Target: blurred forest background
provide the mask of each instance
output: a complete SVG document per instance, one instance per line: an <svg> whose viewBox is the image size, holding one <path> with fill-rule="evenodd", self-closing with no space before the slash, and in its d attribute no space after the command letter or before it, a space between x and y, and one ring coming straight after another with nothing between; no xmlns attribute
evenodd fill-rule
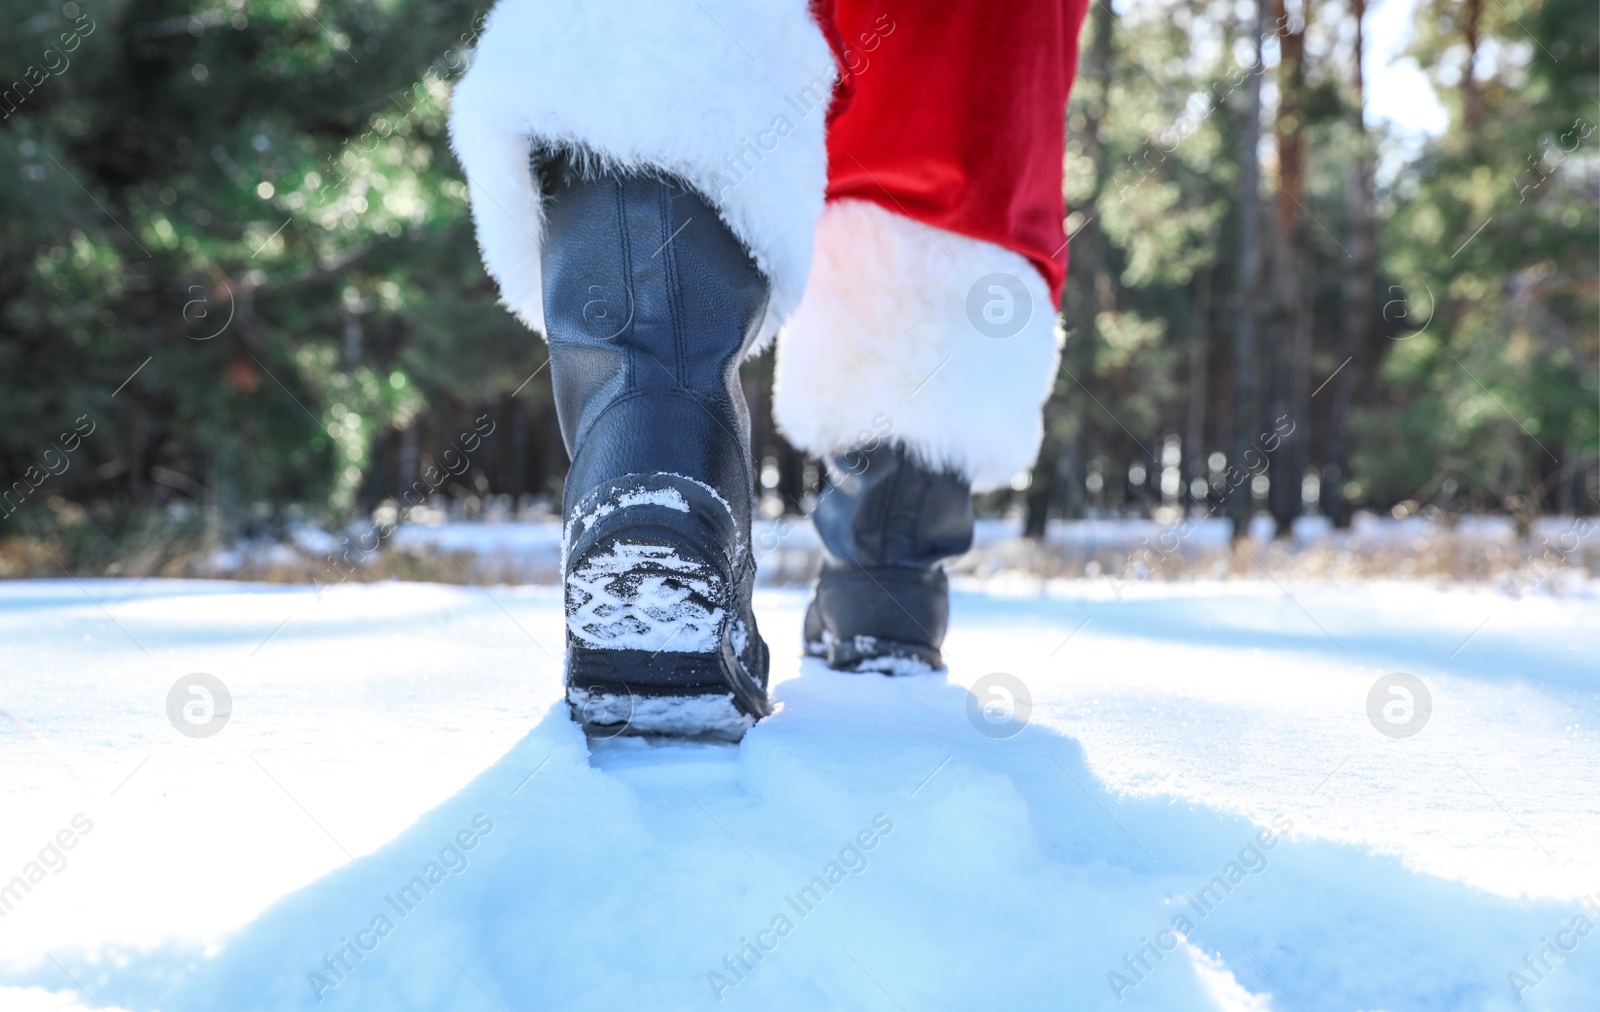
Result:
<svg viewBox="0 0 1600 1012"><path fill-rule="evenodd" d="M1523 530L1541 513L1592 515L1600 505L1600 81L1594 0L1420 0L1412 50L1450 116L1443 136L1407 146L1364 117L1364 0L1101 0L1091 6L1069 118L1068 183L1072 268L1062 309L1069 334L1036 468L981 504L1042 533L1047 518L1270 513L1281 532L1306 512L1345 526L1353 512L1512 515ZM488 417L495 428L441 491L457 514L535 515L558 501L566 460L555 423L543 344L500 307L474 247L465 187L445 137L446 104L488 4L451 0L3 0L0 39L0 483L0 542L49 554L39 571L117 573L131 544L158 559L309 520L332 527L369 515ZM761 482L774 509L809 504L819 471L770 427L770 355L746 366Z"/></svg>

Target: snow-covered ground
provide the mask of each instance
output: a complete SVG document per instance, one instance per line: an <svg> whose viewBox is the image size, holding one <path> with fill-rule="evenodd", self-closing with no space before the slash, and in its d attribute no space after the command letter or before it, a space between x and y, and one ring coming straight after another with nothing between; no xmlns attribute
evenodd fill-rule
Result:
<svg viewBox="0 0 1600 1012"><path fill-rule="evenodd" d="M761 591L757 610L773 648L776 712L736 747L615 740L589 747L560 707L560 599L556 589L386 584L312 589L198 581L61 581L0 584L0 1009L192 1010L872 1009L1587 1010L1600 1008L1600 828L1600 602L1592 592L1522 598L1404 584L1033 582L957 593L947 676L901 679L837 674L797 656L801 591ZM207 738L168 707L182 708L195 673L211 674L232 696L227 722ZM1408 709L1380 691L1394 721L1368 716L1373 685L1397 671L1421 679L1427 694Z"/></svg>

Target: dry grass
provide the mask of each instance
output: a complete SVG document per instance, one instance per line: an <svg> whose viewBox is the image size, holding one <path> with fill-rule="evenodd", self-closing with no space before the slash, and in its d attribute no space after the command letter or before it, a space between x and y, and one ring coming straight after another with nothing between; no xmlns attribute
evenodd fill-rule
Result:
<svg viewBox="0 0 1600 1012"><path fill-rule="evenodd" d="M1076 546L1016 540L983 547L955 561L951 572L982 578L1024 573L1045 578L1088 578L1111 576L1120 579L1171 581L1275 578L1290 581L1399 579L1446 583L1502 584L1512 589L1548 584L1550 590L1600 576L1600 539L1592 535L1571 551L1561 552L1559 544L1544 545L1536 540L1501 542L1443 532L1401 540L1365 540L1357 536L1302 545L1286 540L1263 542L1248 540L1163 553L1140 546L1103 546L1090 552Z"/></svg>
<svg viewBox="0 0 1600 1012"><path fill-rule="evenodd" d="M1520 539L1507 528L1488 531L1437 524L1418 529L1333 532L1301 544L1291 540L1229 542L1167 536L1165 552L1158 537L1114 537L1088 541L1052 536L1041 543L1017 537L991 540L949 564L953 575L987 579L1013 576L1170 581L1257 579L1267 576L1279 581L1392 579L1498 585L1512 592L1560 593L1600 576L1600 524L1581 524ZM101 543L57 536L16 536L0 541L0 578L77 576L204 578L325 585L396 580L465 584L553 584L560 578L556 552L471 551L385 544L353 563L283 542L257 541L219 554L220 545L200 531L160 531L124 541L111 553ZM758 555L763 586L803 585L813 579L821 561L814 537L793 537Z"/></svg>

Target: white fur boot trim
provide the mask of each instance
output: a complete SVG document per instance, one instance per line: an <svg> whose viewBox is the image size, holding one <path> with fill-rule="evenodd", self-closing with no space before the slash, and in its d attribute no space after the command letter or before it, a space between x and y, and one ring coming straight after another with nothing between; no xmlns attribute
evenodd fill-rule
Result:
<svg viewBox="0 0 1600 1012"><path fill-rule="evenodd" d="M1001 486L1034 464L1042 435L1041 408L1052 388L1062 340L1056 308L1041 273L1023 256L1007 248L924 225L868 201L842 200L828 204L818 224L811 276L802 304L778 340L773 416L793 445L823 456L883 440L902 443L931 465L959 470L980 490Z"/></svg>
<svg viewBox="0 0 1600 1012"><path fill-rule="evenodd" d="M802 0L502 0L492 11L466 74L453 91L450 127L452 144L468 178L473 214L485 266L499 284L503 302L532 328L544 331L539 251L544 216L529 157L532 144L581 147L612 168L657 170L679 176L709 199L773 285L759 347L793 311L803 292L826 181L824 122L836 71L832 53Z"/></svg>

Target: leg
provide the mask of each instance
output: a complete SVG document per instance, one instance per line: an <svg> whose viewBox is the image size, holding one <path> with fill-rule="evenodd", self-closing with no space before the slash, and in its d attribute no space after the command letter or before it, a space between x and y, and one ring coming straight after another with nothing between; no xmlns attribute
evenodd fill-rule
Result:
<svg viewBox="0 0 1600 1012"><path fill-rule="evenodd" d="M1076 36L1088 1L1027 0L1000 16L974 0L946 4L938 18L918 17L909 0L840 0L836 14L846 45L843 107L829 131L829 203L820 220L811 280L799 312L779 341L774 411L779 425L795 445L829 459L836 477L815 512L826 555L806 631L807 648L839 667L893 669L939 664L948 600L939 561L969 547L972 525L968 488L996 488L1033 463L1042 432L1039 410L1053 383L1059 345L1055 309L1065 268L1062 186L1065 105L1076 57ZM851 452L881 438L894 452Z"/></svg>
<svg viewBox="0 0 1600 1012"><path fill-rule="evenodd" d="M747 5L724 0L667 0L599 5L551 0L501 0L452 106L452 139L468 175L480 245L507 304L548 337L556 408L572 463L564 490L563 572L567 618L567 695L574 717L595 733L740 734L767 712L767 654L749 606L755 568L749 549L752 496L748 414L737 376L740 359L787 317L802 292L824 183L823 120L833 73L832 57L803 0Z"/></svg>

